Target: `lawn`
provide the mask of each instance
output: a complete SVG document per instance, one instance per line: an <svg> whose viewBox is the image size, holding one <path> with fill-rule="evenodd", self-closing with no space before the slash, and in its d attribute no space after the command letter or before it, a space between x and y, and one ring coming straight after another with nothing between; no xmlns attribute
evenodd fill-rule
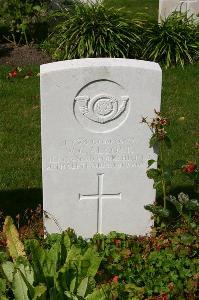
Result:
<svg viewBox="0 0 199 300"><path fill-rule="evenodd" d="M3 209L8 214L14 214L19 211L42 202L41 152L40 137L40 108L39 85L39 77L35 75L39 72L39 66L26 67L28 71L31 68L34 72L34 76L27 79L21 78L8 79L7 74L13 68L6 66L0 66L0 97L1 101L0 108L0 180L0 210ZM165 154L167 164L171 164L178 159L183 159L195 162L197 151L195 147L199 135L198 120L199 106L197 85L199 81L198 65L188 65L183 69L180 67L163 70L162 111L170 121L169 133L173 142L172 150ZM132 16L137 12L148 12L152 16L157 17L158 0L105 0L106 5L119 7L124 6L126 11L130 11ZM178 175L173 182L172 189L176 191L189 190L190 181L185 181Z"/></svg>
<svg viewBox="0 0 199 300"><path fill-rule="evenodd" d="M1 167L0 178L0 190L1 208L6 208L6 212L17 212L19 206L23 209L42 201L41 163L40 130L39 79L36 75L39 69L38 67L30 67L34 70L35 76L28 79L19 78L7 79L6 77L11 68L7 66L0 68L0 94L1 104L0 127L0 163ZM167 70L163 70L162 111L169 119L171 124L169 132L173 142L172 148L166 155L168 164L178 159L195 160L196 154L195 145L199 134L198 121L199 104L197 90L197 84L199 80L198 65L189 65L183 69L179 67ZM173 189L182 189L179 185L186 189L189 185L189 181L183 182L180 176L173 183Z"/></svg>
<svg viewBox="0 0 199 300"><path fill-rule="evenodd" d="M133 18L138 14L142 13L150 15L152 18L157 19L158 19L158 11L159 1L157 0L104 0L105 5L109 7L123 8L123 9L125 12L126 16L130 17L128 18Z"/></svg>

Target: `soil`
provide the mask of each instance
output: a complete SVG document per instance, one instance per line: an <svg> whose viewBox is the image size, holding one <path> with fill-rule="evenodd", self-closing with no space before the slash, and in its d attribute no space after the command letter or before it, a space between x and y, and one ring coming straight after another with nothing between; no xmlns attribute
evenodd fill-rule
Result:
<svg viewBox="0 0 199 300"><path fill-rule="evenodd" d="M7 44L0 44L0 65L7 65L15 67L20 66L31 65L36 64L34 65L39 65L47 63L52 62L52 60L48 55L44 53L40 50L34 45L28 46L27 45L23 46L15 46L9 43L5 43Z"/></svg>

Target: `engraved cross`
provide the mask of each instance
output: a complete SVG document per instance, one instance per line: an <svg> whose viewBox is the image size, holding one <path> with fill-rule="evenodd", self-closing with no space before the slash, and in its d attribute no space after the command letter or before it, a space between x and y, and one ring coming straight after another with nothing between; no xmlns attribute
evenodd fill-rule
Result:
<svg viewBox="0 0 199 300"><path fill-rule="evenodd" d="M98 174L98 194L87 195L83 195L79 194L79 200L88 200L90 199L97 200L97 231L98 233L102 233L102 224L103 212L102 207L104 198L105 199L117 199L121 200L121 193L115 194L103 194L104 173L101 174Z"/></svg>

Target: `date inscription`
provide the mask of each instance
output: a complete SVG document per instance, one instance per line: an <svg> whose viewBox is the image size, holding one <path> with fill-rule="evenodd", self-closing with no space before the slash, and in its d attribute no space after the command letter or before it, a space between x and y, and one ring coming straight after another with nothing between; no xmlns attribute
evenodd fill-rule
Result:
<svg viewBox="0 0 199 300"><path fill-rule="evenodd" d="M64 170L87 169L95 169L118 168L130 168L139 167L143 166L146 162L142 154L135 153L135 146L133 138L125 138L103 139L80 138L76 139L69 139L65 140L62 144L62 151L63 155L55 155L50 157L49 161L48 170Z"/></svg>

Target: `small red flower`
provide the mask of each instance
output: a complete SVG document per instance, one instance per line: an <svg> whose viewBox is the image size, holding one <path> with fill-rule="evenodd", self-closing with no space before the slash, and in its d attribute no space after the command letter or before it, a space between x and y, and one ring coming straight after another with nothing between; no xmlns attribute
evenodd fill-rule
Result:
<svg viewBox="0 0 199 300"><path fill-rule="evenodd" d="M163 294L160 296L162 296L161 300L168 300L168 294Z"/></svg>
<svg viewBox="0 0 199 300"><path fill-rule="evenodd" d="M160 251L161 249L161 245L157 245L156 247L157 251Z"/></svg>
<svg viewBox="0 0 199 300"><path fill-rule="evenodd" d="M182 171L185 173L191 174L192 173L196 170L197 166L194 162L188 162L187 164L183 166Z"/></svg>
<svg viewBox="0 0 199 300"><path fill-rule="evenodd" d="M115 239L114 242L114 243L118 248L121 244L121 240L119 239Z"/></svg>
<svg viewBox="0 0 199 300"><path fill-rule="evenodd" d="M159 124L164 126L165 125L169 124L168 123L167 119L160 119Z"/></svg>
<svg viewBox="0 0 199 300"><path fill-rule="evenodd" d="M9 77L13 78L17 76L17 70L15 69L16 70L12 70L12 71L8 73L8 77Z"/></svg>
<svg viewBox="0 0 199 300"><path fill-rule="evenodd" d="M112 278L112 282L117 283L118 283L119 277L120 276L116 275Z"/></svg>

